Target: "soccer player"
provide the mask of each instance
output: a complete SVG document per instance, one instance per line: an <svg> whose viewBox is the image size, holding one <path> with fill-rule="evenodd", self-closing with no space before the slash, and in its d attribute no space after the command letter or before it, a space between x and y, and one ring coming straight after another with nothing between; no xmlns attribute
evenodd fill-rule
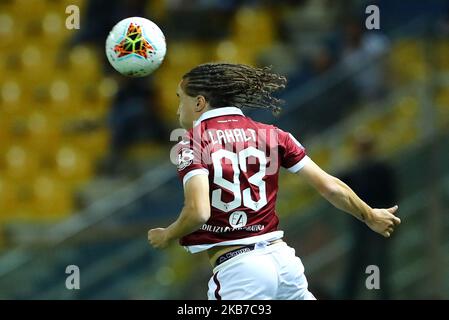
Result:
<svg viewBox="0 0 449 320"><path fill-rule="evenodd" d="M278 230L278 219L275 209L280 166L284 168L310 184L328 201L340 210L350 213L374 231L389 238L400 221L394 214L398 208L374 209L361 200L345 183L325 172L307 156L305 148L290 134L274 126L257 122L242 114L243 107L268 109L276 113L280 110L280 101L271 94L285 87L286 79L265 68L261 69L239 64L207 63L196 67L184 75L176 90L179 101L178 113L181 126L188 130L187 135L178 144L178 173L184 187L184 206L177 220L166 228L149 229L148 240L154 248L164 248L176 239L191 253L206 251L213 267L213 274L209 282L208 299L316 299L309 290L302 262L295 254L295 250L282 240L284 231Z"/></svg>

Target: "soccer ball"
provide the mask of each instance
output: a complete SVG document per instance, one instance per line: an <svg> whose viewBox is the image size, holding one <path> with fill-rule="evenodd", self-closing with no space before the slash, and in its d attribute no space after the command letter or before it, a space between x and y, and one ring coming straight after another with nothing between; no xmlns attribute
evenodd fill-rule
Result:
<svg viewBox="0 0 449 320"><path fill-rule="evenodd" d="M136 77L142 77L148 75L156 70L162 63L166 53L166 43L164 35L160 28L154 23L147 19L139 17L131 17L120 21L113 28L108 35L105 48L107 57L113 68L125 76Z"/></svg>

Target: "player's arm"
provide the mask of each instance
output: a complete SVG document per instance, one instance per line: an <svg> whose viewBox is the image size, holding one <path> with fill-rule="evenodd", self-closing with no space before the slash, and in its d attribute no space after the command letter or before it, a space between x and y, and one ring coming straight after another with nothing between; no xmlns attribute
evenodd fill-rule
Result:
<svg viewBox="0 0 449 320"><path fill-rule="evenodd" d="M351 214L355 217L364 222L374 231L388 238L394 230L394 227L400 224L400 219L393 215L397 210L398 206L387 209L373 209L357 196L351 188L339 179L327 173L311 160L307 162L297 174L311 185L326 199L335 207Z"/></svg>
<svg viewBox="0 0 449 320"><path fill-rule="evenodd" d="M173 241L178 239L197 230L209 219L210 215L209 186L208 175L200 174L192 177L187 181L184 187L184 198L185 196L184 206L177 220L166 228L159 228L153 229L148 232L148 239L152 246L156 248L163 248L169 245Z"/></svg>

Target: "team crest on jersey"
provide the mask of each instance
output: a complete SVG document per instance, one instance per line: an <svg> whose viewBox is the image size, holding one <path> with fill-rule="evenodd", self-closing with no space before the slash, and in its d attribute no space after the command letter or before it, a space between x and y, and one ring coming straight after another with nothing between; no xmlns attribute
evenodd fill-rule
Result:
<svg viewBox="0 0 449 320"><path fill-rule="evenodd" d="M193 151L193 150L187 148L183 148L178 155L178 165L177 167L178 171L181 171L187 167L191 164L192 164L194 158Z"/></svg>

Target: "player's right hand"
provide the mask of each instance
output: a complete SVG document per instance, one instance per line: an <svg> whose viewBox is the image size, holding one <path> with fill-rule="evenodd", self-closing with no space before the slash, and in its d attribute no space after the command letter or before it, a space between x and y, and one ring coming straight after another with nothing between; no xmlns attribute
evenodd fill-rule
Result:
<svg viewBox="0 0 449 320"><path fill-rule="evenodd" d="M369 228L385 237L390 237L393 232L397 226L401 223L401 220L393 214L399 209L397 205L387 209L373 209L371 217L365 222Z"/></svg>
<svg viewBox="0 0 449 320"><path fill-rule="evenodd" d="M156 228L148 231L148 240L151 245L155 248L157 249L161 249L166 248L169 244L169 240L167 236L167 229L165 228Z"/></svg>

